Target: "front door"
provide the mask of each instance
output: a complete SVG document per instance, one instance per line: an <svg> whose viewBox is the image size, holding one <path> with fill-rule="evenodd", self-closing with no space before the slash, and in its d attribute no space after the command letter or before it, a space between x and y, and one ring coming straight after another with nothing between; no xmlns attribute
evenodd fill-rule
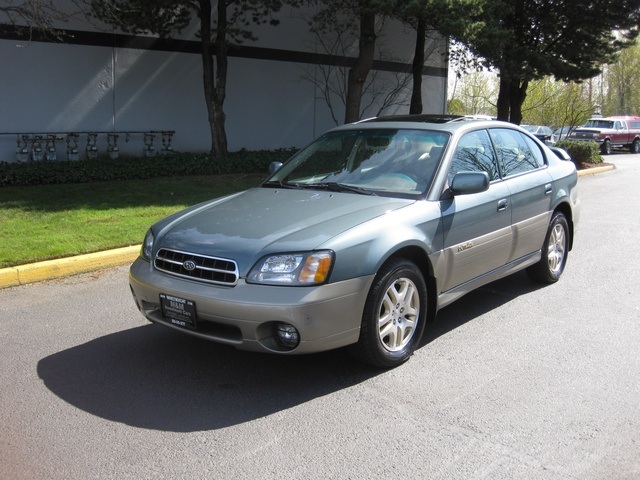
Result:
<svg viewBox="0 0 640 480"><path fill-rule="evenodd" d="M500 179L496 157L487 130L480 130L466 134L461 138L454 151L449 170L450 181L455 173L463 171L486 171L491 181L488 191L475 194L457 196L440 201L444 233L444 250L445 274L442 280L442 291L447 291L504 265L507 261L512 244L511 213L509 190L505 182Z"/></svg>

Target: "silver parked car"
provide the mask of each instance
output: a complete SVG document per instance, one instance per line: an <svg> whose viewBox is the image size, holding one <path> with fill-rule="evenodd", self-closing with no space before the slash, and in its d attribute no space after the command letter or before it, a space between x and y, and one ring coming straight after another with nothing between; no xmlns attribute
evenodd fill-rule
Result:
<svg viewBox="0 0 640 480"><path fill-rule="evenodd" d="M553 133L557 141L565 140L571 133L576 127L568 126L564 126L557 128Z"/></svg>
<svg viewBox="0 0 640 480"><path fill-rule="evenodd" d="M130 268L130 283L136 305L148 320L196 336L248 350L286 354L301 354L348 346L356 358L374 365L391 368L406 361L419 343L428 322L443 307L476 288L525 268L532 279L549 283L557 281L565 267L579 213L576 169L571 161L564 160L530 134L515 125L494 121L449 122L446 117L406 116L373 119L332 129L282 164L271 165L273 172L259 187L199 204L162 220L151 227L144 240L140 256Z"/></svg>
<svg viewBox="0 0 640 480"><path fill-rule="evenodd" d="M550 127L537 125L522 125L523 128L534 135L540 140L549 145L554 145L559 140L554 131Z"/></svg>

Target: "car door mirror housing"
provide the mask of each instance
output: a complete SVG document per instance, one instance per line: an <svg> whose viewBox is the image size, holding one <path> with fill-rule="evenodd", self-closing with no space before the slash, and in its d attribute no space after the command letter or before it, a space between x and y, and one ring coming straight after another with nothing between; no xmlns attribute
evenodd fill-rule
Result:
<svg viewBox="0 0 640 480"><path fill-rule="evenodd" d="M283 165L283 163L282 162L274 161L270 163L269 168L269 173L272 174L279 170Z"/></svg>
<svg viewBox="0 0 640 480"><path fill-rule="evenodd" d="M490 182L489 176L487 172L457 172L451 181L450 190L453 195L462 195L479 193L488 190Z"/></svg>
<svg viewBox="0 0 640 480"><path fill-rule="evenodd" d="M555 147L549 147L552 152L559 158L562 160L567 161L571 161L571 158L567 151L561 148Z"/></svg>

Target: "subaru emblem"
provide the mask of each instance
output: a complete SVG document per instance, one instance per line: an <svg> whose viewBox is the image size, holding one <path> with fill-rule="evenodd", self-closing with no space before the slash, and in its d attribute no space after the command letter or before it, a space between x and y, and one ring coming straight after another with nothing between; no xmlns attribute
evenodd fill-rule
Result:
<svg viewBox="0 0 640 480"><path fill-rule="evenodd" d="M192 260L187 260L183 262L183 268L187 271L191 271L195 270L197 266L195 262Z"/></svg>

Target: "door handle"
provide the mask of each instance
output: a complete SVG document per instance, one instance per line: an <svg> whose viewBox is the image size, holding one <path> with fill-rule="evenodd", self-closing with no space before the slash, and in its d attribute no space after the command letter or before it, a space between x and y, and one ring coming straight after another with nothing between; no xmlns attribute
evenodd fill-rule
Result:
<svg viewBox="0 0 640 480"><path fill-rule="evenodd" d="M545 194L546 195L550 195L553 191L553 187L551 183L547 184L546 184L544 188Z"/></svg>
<svg viewBox="0 0 640 480"><path fill-rule="evenodd" d="M498 201L497 211L500 212L500 211L504 211L507 209L507 205L508 205L507 199L502 199Z"/></svg>

